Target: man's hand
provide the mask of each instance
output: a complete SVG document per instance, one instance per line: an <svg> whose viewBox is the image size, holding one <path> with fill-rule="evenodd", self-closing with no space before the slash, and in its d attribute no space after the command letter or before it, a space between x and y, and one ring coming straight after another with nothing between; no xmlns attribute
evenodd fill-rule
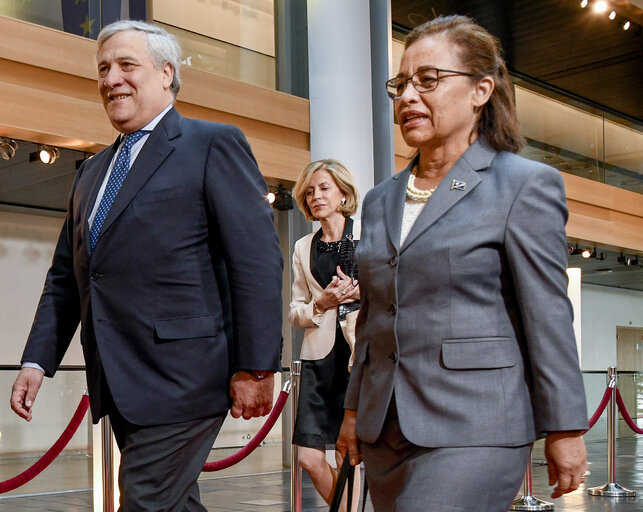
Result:
<svg viewBox="0 0 643 512"><path fill-rule="evenodd" d="M575 431L567 432L561 431L548 434L545 441L545 455L548 462L549 486L558 483L550 497L556 498L573 491L585 480L585 474L588 468L585 445L580 432Z"/></svg>
<svg viewBox="0 0 643 512"><path fill-rule="evenodd" d="M23 418L27 421L31 421L32 417L32 409L35 399L43 380L44 376L43 372L35 368L26 367L21 369L13 385L10 401L12 410L19 416Z"/></svg>
<svg viewBox="0 0 643 512"><path fill-rule="evenodd" d="M232 377L230 385L230 395L233 399L233 404L230 413L235 418L243 417L244 419L248 419L267 415L271 411L273 403L274 379L274 372L261 379L254 378L250 373L243 371L239 371Z"/></svg>
<svg viewBox="0 0 643 512"><path fill-rule="evenodd" d="M355 410L346 409L336 445L336 448L342 459L348 454L351 465L356 466L362 461L361 456L359 452L358 441L356 434L356 423L357 411Z"/></svg>

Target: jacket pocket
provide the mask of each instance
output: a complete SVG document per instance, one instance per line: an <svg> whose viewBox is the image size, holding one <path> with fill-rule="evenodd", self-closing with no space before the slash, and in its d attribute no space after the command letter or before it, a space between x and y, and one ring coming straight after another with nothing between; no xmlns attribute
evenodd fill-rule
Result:
<svg viewBox="0 0 643 512"><path fill-rule="evenodd" d="M368 352L369 346L368 341L365 341L362 346L360 351L357 357L357 363L359 364L363 364L367 362L368 360Z"/></svg>
<svg viewBox="0 0 643 512"><path fill-rule="evenodd" d="M184 194L184 188L177 186L168 188L155 190L142 190L139 194L136 200L137 204L143 204L162 201L165 201L177 198Z"/></svg>
<svg viewBox="0 0 643 512"><path fill-rule="evenodd" d="M159 341L173 341L175 340L208 337L214 337L221 329L215 316L207 315L194 317L163 319L158 319L153 322L154 326L155 336Z"/></svg>
<svg viewBox="0 0 643 512"><path fill-rule="evenodd" d="M516 364L516 352L517 348L509 337L489 337L488 338L444 339L442 343L442 362L446 368L455 370L494 369L511 367Z"/></svg>

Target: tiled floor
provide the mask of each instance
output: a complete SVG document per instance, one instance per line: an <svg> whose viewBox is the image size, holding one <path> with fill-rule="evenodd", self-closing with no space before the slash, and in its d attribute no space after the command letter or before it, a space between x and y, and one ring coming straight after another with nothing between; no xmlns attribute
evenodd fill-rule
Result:
<svg viewBox="0 0 643 512"><path fill-rule="evenodd" d="M588 443L588 452L591 465L591 473L585 486L571 494L553 501L556 511L611 512L626 512L643 511L643 438L639 436L617 439L617 464L616 481L623 486L638 492L638 497L631 499L599 498L587 495L587 488L601 485L608 480L606 442L596 441ZM290 473L286 471L269 471L249 475L228 473L222 476L205 475L201 482L202 501L210 512L281 512L290 511ZM0 497L0 512L27 512L48 511L71 512L92 512L91 492L86 490L59 494L40 494ZM542 446L537 446L534 451L534 464L533 495L546 500L550 492L547 482L547 469L543 462ZM328 509L315 492L309 480L304 475L302 506L303 511L322 511ZM373 511L368 501L366 510Z"/></svg>

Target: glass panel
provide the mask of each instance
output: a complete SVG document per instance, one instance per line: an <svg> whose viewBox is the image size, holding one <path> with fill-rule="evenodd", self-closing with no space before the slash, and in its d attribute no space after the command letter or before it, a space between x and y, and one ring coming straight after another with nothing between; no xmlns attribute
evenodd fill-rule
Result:
<svg viewBox="0 0 643 512"><path fill-rule="evenodd" d="M582 110L516 85L515 92L517 112L522 133L526 137L528 144L521 154L528 158L544 162L566 172L597 181L603 181L603 120L601 115L593 115Z"/></svg>
<svg viewBox="0 0 643 512"><path fill-rule="evenodd" d="M527 145L521 153L525 157L552 165L561 171L639 193L643 193L643 126L608 115L604 112L557 94L553 97L537 90L537 86L523 82L515 85L516 106L522 132L527 140Z"/></svg>
<svg viewBox="0 0 643 512"><path fill-rule="evenodd" d="M270 56L275 56L274 4L273 0L198 0L181 0L181 9L177 9L177 2L173 0L152 0L152 12L154 21L177 27L201 35Z"/></svg>
<svg viewBox="0 0 643 512"><path fill-rule="evenodd" d="M84 370L76 371L59 371L53 379L45 379L34 405L32 422L27 423L10 411L8 403L3 403L0 417L0 482L14 477L32 466L54 443L68 425L82 397L86 384ZM92 467L91 469L90 430L91 423L88 412L66 449L52 463L47 470L41 473L30 482L2 496L31 493L65 491L91 488ZM0 390L8 395L17 374L17 370L0 371Z"/></svg>
<svg viewBox="0 0 643 512"><path fill-rule="evenodd" d="M63 30L63 19L61 2L53 2L50 0L33 0L29 1L21 0L0 0L0 15L22 20L60 30Z"/></svg>
<svg viewBox="0 0 643 512"><path fill-rule="evenodd" d="M95 0L0 0L0 15L22 20L90 38L96 39L102 27L119 19L146 19L146 0L130 0L126 2L122 2Z"/></svg>
<svg viewBox="0 0 643 512"><path fill-rule="evenodd" d="M191 32L160 23L156 23L178 38L183 50L183 64L197 69L271 89L275 89L275 58L270 56Z"/></svg>
<svg viewBox="0 0 643 512"><path fill-rule="evenodd" d="M640 193L643 193L643 125L634 123L626 126L606 116L604 125L605 141L605 183Z"/></svg>

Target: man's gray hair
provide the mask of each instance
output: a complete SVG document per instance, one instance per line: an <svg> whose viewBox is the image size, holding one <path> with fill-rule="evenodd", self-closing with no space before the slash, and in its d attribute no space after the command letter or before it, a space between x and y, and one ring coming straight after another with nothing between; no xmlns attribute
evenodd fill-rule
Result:
<svg viewBox="0 0 643 512"><path fill-rule="evenodd" d="M98 47L97 58L104 43L111 37L119 32L128 31L138 31L146 34L148 50L150 54L155 67L159 69L168 63L173 67L173 80L170 88L175 99L180 89L180 80L181 48L176 38L161 27L156 25L140 21L130 20L120 20L105 26L100 32L97 39Z"/></svg>

